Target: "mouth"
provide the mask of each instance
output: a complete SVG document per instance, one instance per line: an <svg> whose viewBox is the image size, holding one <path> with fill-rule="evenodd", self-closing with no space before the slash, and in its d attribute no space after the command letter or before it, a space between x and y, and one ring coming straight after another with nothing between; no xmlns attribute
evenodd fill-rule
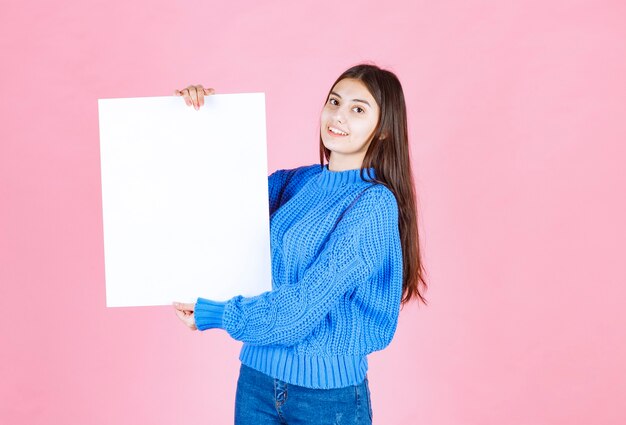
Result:
<svg viewBox="0 0 626 425"><path fill-rule="evenodd" d="M344 131L332 126L328 126L327 129L328 134L332 135L330 136L334 136L343 137L348 136L348 133Z"/></svg>

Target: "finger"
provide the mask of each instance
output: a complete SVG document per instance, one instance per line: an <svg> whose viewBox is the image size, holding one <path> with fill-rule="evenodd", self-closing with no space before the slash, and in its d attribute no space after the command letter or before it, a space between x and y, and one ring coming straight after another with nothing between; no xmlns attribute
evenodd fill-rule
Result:
<svg viewBox="0 0 626 425"><path fill-rule="evenodd" d="M179 319L188 327L195 325L195 320L185 315L182 311L176 310L176 313Z"/></svg>
<svg viewBox="0 0 626 425"><path fill-rule="evenodd" d="M192 313L195 309L195 304L193 303L180 303L182 309L186 311L191 311Z"/></svg>
<svg viewBox="0 0 626 425"><path fill-rule="evenodd" d="M196 110L198 109L198 98L196 88L193 86L189 86L188 88L191 100L192 100L193 105Z"/></svg>
<svg viewBox="0 0 626 425"><path fill-rule="evenodd" d="M191 106L192 104L191 100L189 96L189 92L188 89L184 89L178 92L182 95L187 106Z"/></svg>
<svg viewBox="0 0 626 425"><path fill-rule="evenodd" d="M195 321L193 317L193 316L188 319L188 327L192 330L196 330L197 328Z"/></svg>
<svg viewBox="0 0 626 425"><path fill-rule="evenodd" d="M198 94L198 103L199 107L203 106L204 104L204 88L201 86L203 85L197 85L196 88L196 90Z"/></svg>
<svg viewBox="0 0 626 425"><path fill-rule="evenodd" d="M208 88L204 89L204 94L206 95L210 95L215 93L215 89L211 88Z"/></svg>
<svg viewBox="0 0 626 425"><path fill-rule="evenodd" d="M181 321L185 322L185 320L183 312L179 310L175 310L176 315Z"/></svg>

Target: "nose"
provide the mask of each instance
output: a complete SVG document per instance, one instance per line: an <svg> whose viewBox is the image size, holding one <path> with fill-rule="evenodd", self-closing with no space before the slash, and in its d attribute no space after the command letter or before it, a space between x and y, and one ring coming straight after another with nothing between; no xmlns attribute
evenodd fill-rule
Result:
<svg viewBox="0 0 626 425"><path fill-rule="evenodd" d="M334 121L335 120L339 123L344 123L344 121L345 121L343 112L341 108L339 108L334 112L333 117Z"/></svg>

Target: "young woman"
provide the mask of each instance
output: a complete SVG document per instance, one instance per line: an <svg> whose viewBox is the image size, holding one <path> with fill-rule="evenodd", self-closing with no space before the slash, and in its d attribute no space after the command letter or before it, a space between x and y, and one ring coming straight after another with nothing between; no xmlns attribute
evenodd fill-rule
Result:
<svg viewBox="0 0 626 425"><path fill-rule="evenodd" d="M223 303L198 297L196 304L174 303L177 315L191 330L224 329L235 339L243 342L235 406L235 424L371 424L372 414L367 376L367 354L388 346L395 332L401 304L416 298L427 304L422 294L426 287L420 255L415 194L409 156L406 109L401 83L392 72L370 65L359 65L346 70L332 86L321 114L320 133L320 163L275 172L268 177L273 290L254 297L237 296ZM197 109L203 105L205 96L214 92L199 85L174 92Z"/></svg>

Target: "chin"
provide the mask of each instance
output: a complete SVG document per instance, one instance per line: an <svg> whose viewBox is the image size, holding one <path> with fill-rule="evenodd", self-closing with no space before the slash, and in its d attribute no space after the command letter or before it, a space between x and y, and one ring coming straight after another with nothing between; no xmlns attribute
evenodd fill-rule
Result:
<svg viewBox="0 0 626 425"><path fill-rule="evenodd" d="M322 143L325 148L331 150L333 150L333 146L332 142L330 142L323 137L322 138Z"/></svg>
<svg viewBox="0 0 626 425"><path fill-rule="evenodd" d="M323 142L324 147L330 151L333 152L340 154L344 153L345 152L341 152L341 150L335 145L336 144Z"/></svg>

